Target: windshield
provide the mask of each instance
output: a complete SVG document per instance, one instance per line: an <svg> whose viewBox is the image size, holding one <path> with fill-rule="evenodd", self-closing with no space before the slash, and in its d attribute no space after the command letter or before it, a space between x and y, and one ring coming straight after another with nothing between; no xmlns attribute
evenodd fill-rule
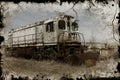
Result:
<svg viewBox="0 0 120 80"><path fill-rule="evenodd" d="M73 22L72 25L72 29L73 31L77 31L78 29L78 24L75 22Z"/></svg>
<svg viewBox="0 0 120 80"><path fill-rule="evenodd" d="M65 21L63 20L59 20L58 25L59 29L65 29Z"/></svg>

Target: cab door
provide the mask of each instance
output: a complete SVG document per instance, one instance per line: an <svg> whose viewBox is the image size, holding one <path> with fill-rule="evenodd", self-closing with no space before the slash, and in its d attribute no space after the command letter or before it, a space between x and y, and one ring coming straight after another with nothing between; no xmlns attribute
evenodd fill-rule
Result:
<svg viewBox="0 0 120 80"><path fill-rule="evenodd" d="M53 21L46 23L45 27L44 38L44 43L47 44L51 44L49 45L54 44L55 44L57 38L56 37L56 33L54 21Z"/></svg>

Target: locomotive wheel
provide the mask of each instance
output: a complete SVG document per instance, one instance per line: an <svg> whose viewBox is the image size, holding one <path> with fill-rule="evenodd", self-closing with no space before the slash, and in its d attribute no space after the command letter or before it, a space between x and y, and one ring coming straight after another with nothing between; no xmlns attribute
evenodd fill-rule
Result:
<svg viewBox="0 0 120 80"><path fill-rule="evenodd" d="M71 54L67 56L64 58L65 63L67 63L71 65L81 65L82 63L81 58L80 60L79 55L75 54Z"/></svg>
<svg viewBox="0 0 120 80"><path fill-rule="evenodd" d="M48 60L56 60L57 59L57 55L56 51L52 48L49 48L45 50L43 54L43 58L47 59Z"/></svg>
<svg viewBox="0 0 120 80"><path fill-rule="evenodd" d="M51 55L50 53L50 58L54 60L58 59L57 58L57 54L55 50L52 50Z"/></svg>
<svg viewBox="0 0 120 80"><path fill-rule="evenodd" d="M9 56L11 57L12 56L13 57L15 53L12 48L10 48L6 50L5 51L6 54L4 55Z"/></svg>
<svg viewBox="0 0 120 80"><path fill-rule="evenodd" d="M40 58L38 54L39 53L33 53L32 58L32 59L39 60Z"/></svg>

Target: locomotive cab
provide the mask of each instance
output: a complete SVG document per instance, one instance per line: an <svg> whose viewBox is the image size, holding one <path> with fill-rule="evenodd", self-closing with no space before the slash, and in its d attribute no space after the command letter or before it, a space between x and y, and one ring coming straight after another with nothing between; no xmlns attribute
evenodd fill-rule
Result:
<svg viewBox="0 0 120 80"><path fill-rule="evenodd" d="M43 31L44 35L44 43L48 45L56 45L57 43L72 42L81 42L81 37L78 30L79 27L76 20L75 21L74 17L66 15L62 16L48 20L44 22L45 26L44 24L45 28L44 26L44 33Z"/></svg>
<svg viewBox="0 0 120 80"><path fill-rule="evenodd" d="M78 30L79 26L78 26L77 22L72 16L64 15L65 16L59 19L61 20L58 20L58 42L81 42L81 38L80 34Z"/></svg>

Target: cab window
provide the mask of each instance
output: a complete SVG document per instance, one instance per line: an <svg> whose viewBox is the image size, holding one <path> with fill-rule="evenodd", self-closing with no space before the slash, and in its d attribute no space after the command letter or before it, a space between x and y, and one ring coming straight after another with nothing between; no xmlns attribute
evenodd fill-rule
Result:
<svg viewBox="0 0 120 80"><path fill-rule="evenodd" d="M46 24L46 32L53 32L54 31L54 27L53 22L50 22Z"/></svg>
<svg viewBox="0 0 120 80"><path fill-rule="evenodd" d="M73 31L77 31L78 29L78 24L75 22L73 22L72 25L72 29Z"/></svg>
<svg viewBox="0 0 120 80"><path fill-rule="evenodd" d="M64 20L60 20L59 19L58 24L59 29L65 29L65 21Z"/></svg>

